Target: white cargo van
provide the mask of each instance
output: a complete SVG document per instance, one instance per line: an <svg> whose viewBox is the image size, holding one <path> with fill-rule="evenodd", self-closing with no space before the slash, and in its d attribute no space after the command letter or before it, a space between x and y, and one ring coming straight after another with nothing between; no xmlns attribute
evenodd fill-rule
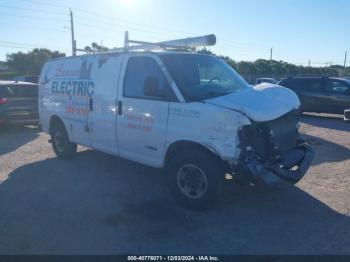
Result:
<svg viewBox="0 0 350 262"><path fill-rule="evenodd" d="M231 173L234 178L247 183L278 185L285 182L296 183L303 177L310 165L313 158L313 151L298 135L298 109L300 105L297 95L292 90L271 84L262 84L254 87L250 86L227 64L221 59L214 56L182 51L197 46L202 38L193 38L192 41L183 40L136 46L130 46L127 39L125 49L112 52L56 59L45 64L40 77L39 100L40 119L43 130L50 135L53 148L58 157L66 159L74 156L78 144L157 168L163 168L169 182L170 189L179 203L189 208L198 209L206 207L214 202L219 193L226 173ZM211 36L202 39L206 46L216 38ZM132 51L138 48L144 51ZM164 49L156 52L152 49Z"/></svg>

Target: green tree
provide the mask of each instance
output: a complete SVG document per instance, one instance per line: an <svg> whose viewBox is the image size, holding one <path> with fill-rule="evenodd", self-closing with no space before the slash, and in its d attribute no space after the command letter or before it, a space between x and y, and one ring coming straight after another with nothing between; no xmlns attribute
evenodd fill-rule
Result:
<svg viewBox="0 0 350 262"><path fill-rule="evenodd" d="M253 62L242 61L238 63L238 72L243 75L246 76L253 75L257 73L256 67L255 66Z"/></svg>
<svg viewBox="0 0 350 262"><path fill-rule="evenodd" d="M84 50L88 53L100 52L107 51L110 49L108 48L103 46L96 43L97 42L92 42L90 46L85 46Z"/></svg>
<svg viewBox="0 0 350 262"><path fill-rule="evenodd" d="M342 76L349 77L350 77L350 67L347 67L343 70L342 75Z"/></svg>
<svg viewBox="0 0 350 262"><path fill-rule="evenodd" d="M92 47L88 46L85 46L84 50L88 53L92 53L93 51Z"/></svg>
<svg viewBox="0 0 350 262"><path fill-rule="evenodd" d="M227 62L231 67L237 71L238 71L238 63L234 60L227 56L220 56L221 59L225 60L226 64Z"/></svg>
<svg viewBox="0 0 350 262"><path fill-rule="evenodd" d="M268 61L264 59L259 59L255 61L254 64L258 74L260 75L271 76L272 76L272 69Z"/></svg>
<svg viewBox="0 0 350 262"><path fill-rule="evenodd" d="M199 49L198 48L197 53L203 54L207 54L214 55L214 53L207 48L203 47L205 48Z"/></svg>
<svg viewBox="0 0 350 262"><path fill-rule="evenodd" d="M8 66L19 74L25 74L36 75L40 74L41 69L45 62L51 59L65 56L65 54L58 51L51 51L47 49L41 49L37 48L26 53L22 52L12 53L6 55L6 62Z"/></svg>

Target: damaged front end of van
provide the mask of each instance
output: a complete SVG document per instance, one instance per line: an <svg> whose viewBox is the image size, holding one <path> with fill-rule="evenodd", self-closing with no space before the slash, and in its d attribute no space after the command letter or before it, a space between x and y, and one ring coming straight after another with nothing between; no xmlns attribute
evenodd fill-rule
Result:
<svg viewBox="0 0 350 262"><path fill-rule="evenodd" d="M261 123L255 122L248 126L244 126L239 130L240 152L238 163L235 167L240 179L244 181L256 183L261 182L267 185L276 186L282 185L286 182L294 184L303 178L310 166L314 157L314 153L312 149L299 134L298 129L298 111L293 111L275 120Z"/></svg>
<svg viewBox="0 0 350 262"><path fill-rule="evenodd" d="M298 98L295 93L285 88L276 85L268 84L262 84L238 93L209 100L210 103L230 109L240 113L249 120L250 124L241 126L238 130L238 143L237 147L239 150L238 159L230 165L232 171L241 182L258 184L256 183L262 183L267 185L276 186L283 185L287 183L295 184L302 179L311 165L314 155L313 150L299 134L299 109L300 103Z"/></svg>

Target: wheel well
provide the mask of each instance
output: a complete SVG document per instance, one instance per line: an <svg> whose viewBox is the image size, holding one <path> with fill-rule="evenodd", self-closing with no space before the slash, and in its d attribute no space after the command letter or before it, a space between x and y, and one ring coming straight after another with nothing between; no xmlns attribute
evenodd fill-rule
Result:
<svg viewBox="0 0 350 262"><path fill-rule="evenodd" d="M186 150L194 150L192 149L202 150L210 154L216 158L220 161L224 162L218 155L214 153L206 147L198 143L193 142L189 141L177 141L170 145L168 148L165 159L165 166L169 160L174 156L180 152Z"/></svg>
<svg viewBox="0 0 350 262"><path fill-rule="evenodd" d="M65 127L64 123L63 122L58 116L55 115L51 117L50 122L49 128L49 132L51 135L53 131L53 127L59 125L63 125Z"/></svg>

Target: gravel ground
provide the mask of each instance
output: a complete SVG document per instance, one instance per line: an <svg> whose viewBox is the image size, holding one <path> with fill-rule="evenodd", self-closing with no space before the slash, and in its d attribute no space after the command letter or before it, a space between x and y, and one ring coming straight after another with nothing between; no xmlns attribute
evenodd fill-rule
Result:
<svg viewBox="0 0 350 262"><path fill-rule="evenodd" d="M227 181L221 201L213 208L204 212L192 212L176 206L168 191L160 171L81 147L76 159L69 161L58 160L54 155L46 135L31 127L15 127L0 133L0 254L184 254L350 254L350 123L345 123L338 117L326 115L305 115L302 119L302 131L317 153L312 167L305 178L294 187L283 190L262 191L255 188L239 186L231 181Z"/></svg>

